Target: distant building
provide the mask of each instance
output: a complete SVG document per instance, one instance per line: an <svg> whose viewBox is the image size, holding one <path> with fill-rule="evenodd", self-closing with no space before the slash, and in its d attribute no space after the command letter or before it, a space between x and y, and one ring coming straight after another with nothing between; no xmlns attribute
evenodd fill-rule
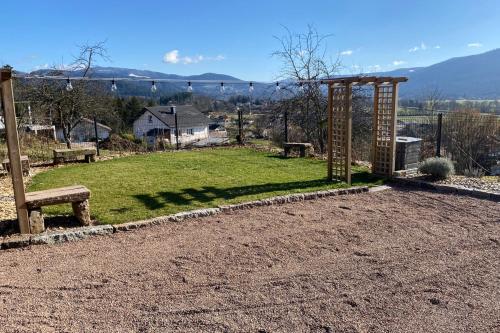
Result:
<svg viewBox="0 0 500 333"><path fill-rule="evenodd" d="M96 136L95 131L94 121L87 118L81 118L75 126L71 132L71 141L76 143L83 142L94 141ZM111 128L98 122L97 127L98 138L102 140L108 138L112 130ZM65 141L63 129L57 126L56 130L56 134L57 140L61 141Z"/></svg>
<svg viewBox="0 0 500 333"><path fill-rule="evenodd" d="M190 105L182 105L180 106L163 106L147 107L143 109L144 113L134 122L133 129L135 137L141 139L146 139L149 144L153 144L157 140L165 140L172 144L176 144L175 128L175 118L174 107L177 114L179 137L179 143L184 144L208 138L209 134L208 126L210 121L209 118L204 115L194 107Z"/></svg>

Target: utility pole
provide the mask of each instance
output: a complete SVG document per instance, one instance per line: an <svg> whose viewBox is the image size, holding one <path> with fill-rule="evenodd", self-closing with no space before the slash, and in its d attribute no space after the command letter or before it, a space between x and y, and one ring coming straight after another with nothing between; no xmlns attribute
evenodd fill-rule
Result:
<svg viewBox="0 0 500 333"><path fill-rule="evenodd" d="M239 144L243 144L242 121L242 109L241 111L238 107L237 109L238 119L238 142Z"/></svg>
<svg viewBox="0 0 500 333"><path fill-rule="evenodd" d="M285 108L284 115L284 140L286 144L288 141L288 112Z"/></svg>
<svg viewBox="0 0 500 333"><path fill-rule="evenodd" d="M436 151L436 155L437 157L441 157L441 149L442 131L442 118L443 114L441 113L438 114L437 123L437 134Z"/></svg>

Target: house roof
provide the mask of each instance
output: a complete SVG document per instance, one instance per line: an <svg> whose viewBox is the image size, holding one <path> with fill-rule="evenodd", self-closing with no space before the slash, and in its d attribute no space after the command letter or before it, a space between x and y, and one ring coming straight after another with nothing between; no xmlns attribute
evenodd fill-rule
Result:
<svg viewBox="0 0 500 333"><path fill-rule="evenodd" d="M190 105L182 105L176 106L176 110L178 121L178 127L204 127L209 125L210 119L203 114L194 107ZM144 111L148 111L165 124L173 129L175 126L175 115L171 111L171 106L155 106L153 107L148 107L144 108Z"/></svg>
<svg viewBox="0 0 500 333"><path fill-rule="evenodd" d="M84 122L89 123L93 125L94 125L94 121L90 119L86 118L82 118L78 121L80 122ZM105 125L98 122L97 121L97 126L104 129L111 131L112 129L109 127Z"/></svg>

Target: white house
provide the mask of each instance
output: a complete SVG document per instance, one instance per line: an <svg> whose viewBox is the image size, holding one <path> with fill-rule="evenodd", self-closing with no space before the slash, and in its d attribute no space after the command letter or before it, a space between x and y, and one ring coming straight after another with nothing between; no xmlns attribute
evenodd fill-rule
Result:
<svg viewBox="0 0 500 333"><path fill-rule="evenodd" d="M71 142L86 142L95 140L95 130L94 121L87 118L81 118L75 126L71 132ZM106 139L110 136L111 128L98 122L97 123L97 131L99 140ZM56 129L56 136L59 141L65 141L63 132L62 128L58 127Z"/></svg>
<svg viewBox="0 0 500 333"><path fill-rule="evenodd" d="M208 138L209 132L208 126L210 121L209 118L204 115L194 107L190 105L182 105L180 106L163 106L147 107L143 109L144 113L133 123L133 129L135 137L141 139L146 139L149 144L153 144L157 139L166 140L172 144L176 144L175 128L176 130L175 117L175 112L177 115L177 125L179 136L179 143L184 144Z"/></svg>

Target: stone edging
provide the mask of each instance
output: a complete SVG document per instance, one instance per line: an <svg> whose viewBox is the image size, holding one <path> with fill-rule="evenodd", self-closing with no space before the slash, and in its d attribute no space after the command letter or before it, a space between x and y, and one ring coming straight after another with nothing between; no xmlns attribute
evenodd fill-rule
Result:
<svg viewBox="0 0 500 333"><path fill-rule="evenodd" d="M50 231L45 233L34 235L17 235L1 240L0 241L0 249L7 249L24 247L32 245L47 244L53 244L79 240L96 235L103 235L132 230L144 227L163 224L169 222L178 222L190 219L215 215L221 213L247 209L256 207L276 205L287 203L296 202L340 195L363 193L363 192L384 190L390 187L384 186L375 187L370 189L368 186L361 186L342 189L336 189L286 195L231 205L225 205L214 208L201 209L188 211L141 221L130 222L114 225L101 225L75 228L62 231Z"/></svg>
<svg viewBox="0 0 500 333"><path fill-rule="evenodd" d="M391 180L392 184L398 185L416 187L421 189L432 190L444 193L456 194L461 195L465 195L481 199L485 199L490 200L496 202L500 202L500 193L474 189L467 188L463 186L456 185L442 184L437 184L427 181L400 177L396 177Z"/></svg>

